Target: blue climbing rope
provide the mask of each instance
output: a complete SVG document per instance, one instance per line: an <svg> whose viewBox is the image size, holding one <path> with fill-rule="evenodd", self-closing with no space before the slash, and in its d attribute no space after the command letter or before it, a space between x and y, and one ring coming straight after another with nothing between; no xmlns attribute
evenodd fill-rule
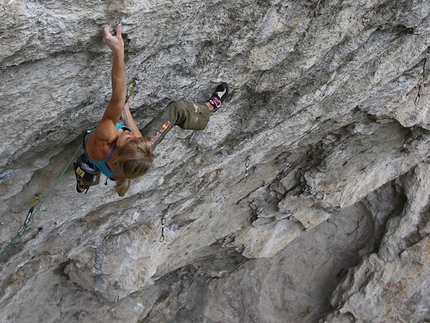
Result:
<svg viewBox="0 0 430 323"><path fill-rule="evenodd" d="M28 225L34 217L51 194L71 164L75 159L82 147L82 143L75 153L70 161L49 191L45 197L41 202L38 197L33 198L32 204L23 225L20 229L15 236L6 246L0 253L0 258L8 248L15 242L18 237L22 236ZM38 199L39 203L35 203Z"/></svg>

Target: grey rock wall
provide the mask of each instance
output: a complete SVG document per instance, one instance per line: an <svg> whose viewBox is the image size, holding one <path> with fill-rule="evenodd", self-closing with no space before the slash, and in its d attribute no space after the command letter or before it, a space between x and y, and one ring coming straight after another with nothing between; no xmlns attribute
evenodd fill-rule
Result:
<svg viewBox="0 0 430 323"><path fill-rule="evenodd" d="M430 320L429 166L430 128L427 64L430 28L430 0L196 1L100 1L4 0L0 5L0 108L1 116L0 173L0 248L7 248L0 256L0 322L259 322L426 322ZM99 120L110 98L110 50L102 43L101 30L105 24L122 22L124 32L127 82L137 81L137 89L132 100L132 113L141 128L172 100L205 101L219 81L228 81L231 91L228 101L212 118L205 131L196 132L173 129L157 148L155 165L147 175L134 181L125 198L116 197L112 182L92 187L87 195L76 194L72 168L66 167L80 145L83 132ZM43 201L24 234L8 245L20 229L35 195ZM250 161L247 181L244 166ZM164 242L160 242L164 217Z"/></svg>

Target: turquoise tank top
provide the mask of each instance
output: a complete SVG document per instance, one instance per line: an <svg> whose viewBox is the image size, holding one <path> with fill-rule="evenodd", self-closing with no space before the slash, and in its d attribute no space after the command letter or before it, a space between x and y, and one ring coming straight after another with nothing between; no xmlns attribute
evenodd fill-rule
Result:
<svg viewBox="0 0 430 323"><path fill-rule="evenodd" d="M88 136L91 132L95 130L96 127L86 132L84 139L83 148L85 154L91 163L97 168L106 176L110 178L118 173L118 171L114 171L114 172L111 171L106 163L110 158L111 157L116 146L116 144L114 144L109 153L105 159L101 161L94 161L91 159L89 157L86 150L86 145L88 137ZM116 129L119 130L121 129L130 131L131 133L131 128L123 125L118 122L117 124L116 122Z"/></svg>

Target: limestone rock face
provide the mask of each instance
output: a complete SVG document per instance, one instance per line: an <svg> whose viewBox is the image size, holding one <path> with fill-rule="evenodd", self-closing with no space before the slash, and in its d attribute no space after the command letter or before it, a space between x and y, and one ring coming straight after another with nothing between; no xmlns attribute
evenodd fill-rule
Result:
<svg viewBox="0 0 430 323"><path fill-rule="evenodd" d="M236 1L193 0L103 1L4 0L0 5L0 107L1 111L0 214L0 322L207 322L254 323L295 322L428 322L430 318L430 201L430 119L428 83L430 0ZM87 195L77 194L71 161L79 149L83 133L99 121L110 99L111 51L102 43L101 30L104 25L122 22L127 81L138 84L132 99L132 113L139 127L143 127L172 100L199 102L208 99L216 85L223 80L231 86L229 98L202 132L174 128L159 146L153 168L144 177L134 180L126 197L118 198L110 181L91 187ZM35 195L41 200L23 235L18 235Z"/></svg>

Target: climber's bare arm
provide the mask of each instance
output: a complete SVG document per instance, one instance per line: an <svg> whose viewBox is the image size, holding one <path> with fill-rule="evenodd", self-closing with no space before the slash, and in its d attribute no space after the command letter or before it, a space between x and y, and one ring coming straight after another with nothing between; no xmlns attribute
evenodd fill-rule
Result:
<svg viewBox="0 0 430 323"><path fill-rule="evenodd" d="M135 122L131 114L130 109L130 100L128 100L124 106L123 111L121 117L125 124L126 125L132 129L131 133L133 136L134 137L142 137L142 135Z"/></svg>
<svg viewBox="0 0 430 323"><path fill-rule="evenodd" d="M124 67L124 44L121 33L122 29L120 24L115 28L107 25L103 30L103 40L112 51L113 55L113 60L111 76L112 88L112 96L108 106L96 130L96 137L101 140L116 140L117 132L115 125L119 120L122 114L126 97L126 83Z"/></svg>

